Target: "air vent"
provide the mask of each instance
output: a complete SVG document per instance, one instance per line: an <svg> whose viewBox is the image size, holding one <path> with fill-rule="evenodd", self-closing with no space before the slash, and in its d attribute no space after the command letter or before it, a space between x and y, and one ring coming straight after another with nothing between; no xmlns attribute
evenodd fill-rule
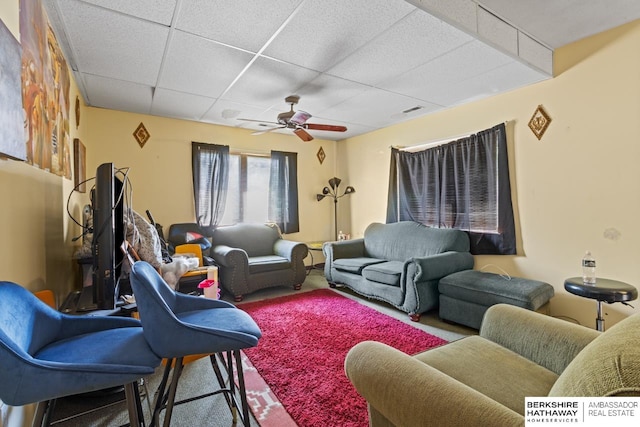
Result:
<svg viewBox="0 0 640 427"><path fill-rule="evenodd" d="M416 106L402 111L403 114L408 114L413 112L425 108L421 106Z"/></svg>

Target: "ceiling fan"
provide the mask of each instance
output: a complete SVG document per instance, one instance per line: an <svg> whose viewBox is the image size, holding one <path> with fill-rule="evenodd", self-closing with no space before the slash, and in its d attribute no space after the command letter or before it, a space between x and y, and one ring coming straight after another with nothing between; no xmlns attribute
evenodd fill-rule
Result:
<svg viewBox="0 0 640 427"><path fill-rule="evenodd" d="M267 122L259 120L239 118L238 120L264 123L265 124L274 124L279 126L262 131L254 132L253 135L257 135L285 128L292 129L295 134L301 139L306 142L310 141L314 139L306 130L316 130L327 131L344 132L348 129L344 126L312 123L307 123L307 120L313 116L303 110L294 111L293 106L299 102L300 97L297 95L292 95L285 98L285 102L290 104L290 111L281 113L277 117L277 122Z"/></svg>

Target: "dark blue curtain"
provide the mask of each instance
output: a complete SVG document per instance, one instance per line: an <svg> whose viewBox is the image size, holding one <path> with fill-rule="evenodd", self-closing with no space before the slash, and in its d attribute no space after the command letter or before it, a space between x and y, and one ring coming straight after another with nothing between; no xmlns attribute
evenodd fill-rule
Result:
<svg viewBox="0 0 640 427"><path fill-rule="evenodd" d="M224 213L228 187L229 169L229 146L192 142L192 167L195 208L197 223L207 235L211 235L213 231L220 221Z"/></svg>
<svg viewBox="0 0 640 427"><path fill-rule="evenodd" d="M281 231L286 234L299 232L298 192L297 175L297 153L289 152L271 151L271 156L269 206L269 219L277 223Z"/></svg>
<svg viewBox="0 0 640 427"><path fill-rule="evenodd" d="M411 220L435 227L460 229L468 232L471 242L471 252L475 254L516 254L515 229L511 197L505 124L501 124L494 127L443 145L417 152L409 152L392 148L388 197L387 223L405 220Z"/></svg>

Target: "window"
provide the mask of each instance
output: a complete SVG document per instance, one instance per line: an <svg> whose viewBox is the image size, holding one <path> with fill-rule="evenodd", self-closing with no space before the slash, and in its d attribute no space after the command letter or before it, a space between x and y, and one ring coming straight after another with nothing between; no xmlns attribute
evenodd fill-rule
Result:
<svg viewBox="0 0 640 427"><path fill-rule="evenodd" d="M299 232L297 173L297 153L272 151L270 156L244 153L229 153L229 146L192 142L192 159L195 211L198 224L206 230L211 230L220 225L230 225L241 222L276 222L283 233Z"/></svg>
<svg viewBox="0 0 640 427"><path fill-rule="evenodd" d="M472 254L516 254L515 236L506 146L505 124L492 128L447 144L417 152L409 152L392 149L389 193L387 215L387 222L410 220L434 227L459 229L467 231L470 237Z"/></svg>
<svg viewBox="0 0 640 427"><path fill-rule="evenodd" d="M229 158L229 175L228 190L225 210L219 225L229 225L242 222L267 222L271 220L268 215L270 166L271 160L269 156L261 156L246 154L238 154L230 153Z"/></svg>

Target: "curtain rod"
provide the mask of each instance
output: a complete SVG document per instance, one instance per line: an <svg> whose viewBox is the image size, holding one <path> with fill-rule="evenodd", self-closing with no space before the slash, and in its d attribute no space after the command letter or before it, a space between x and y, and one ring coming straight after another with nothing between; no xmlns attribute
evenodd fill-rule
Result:
<svg viewBox="0 0 640 427"><path fill-rule="evenodd" d="M482 131L471 132L459 135L436 140L424 142L415 145L407 146L397 146L393 145L389 148L394 148L403 151L411 152L424 150L449 143L459 139L468 137ZM510 122L504 121L505 126Z"/></svg>

